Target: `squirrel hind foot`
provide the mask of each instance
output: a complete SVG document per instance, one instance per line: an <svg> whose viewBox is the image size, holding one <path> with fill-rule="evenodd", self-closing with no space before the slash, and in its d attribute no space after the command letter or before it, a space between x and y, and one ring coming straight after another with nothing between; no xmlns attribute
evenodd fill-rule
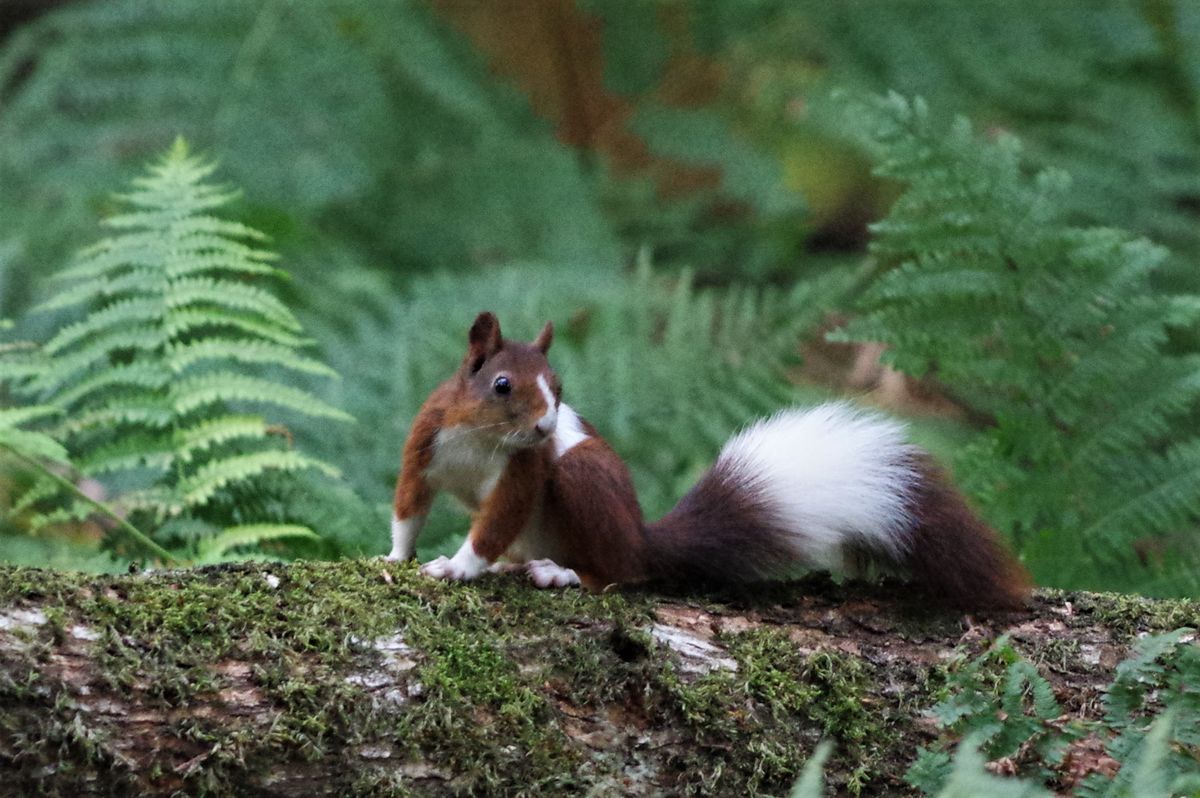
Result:
<svg viewBox="0 0 1200 798"><path fill-rule="evenodd" d="M574 570L560 566L548 559L540 559L526 563L526 570L532 583L541 589L581 585L581 580Z"/></svg>

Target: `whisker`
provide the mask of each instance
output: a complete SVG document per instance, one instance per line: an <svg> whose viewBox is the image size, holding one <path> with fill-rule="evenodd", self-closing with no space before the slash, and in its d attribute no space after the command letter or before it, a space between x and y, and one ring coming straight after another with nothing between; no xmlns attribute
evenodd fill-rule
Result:
<svg viewBox="0 0 1200 798"><path fill-rule="evenodd" d="M508 422L498 422L490 424L482 425L474 427L453 427L440 430L437 436L428 444L422 447L419 451L425 451L437 445L439 435L442 442L448 442L472 433L497 427L507 426Z"/></svg>

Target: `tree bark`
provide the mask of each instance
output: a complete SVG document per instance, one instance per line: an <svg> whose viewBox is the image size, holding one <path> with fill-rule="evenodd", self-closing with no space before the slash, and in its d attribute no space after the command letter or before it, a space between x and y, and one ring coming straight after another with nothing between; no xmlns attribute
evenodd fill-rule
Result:
<svg viewBox="0 0 1200 798"><path fill-rule="evenodd" d="M970 618L927 608L903 584L837 586L822 576L722 597L537 590L517 575L494 575L471 584L445 584L422 578L412 565L358 561L337 563L250 564L105 577L0 567L0 795L565 795L784 794L821 738L837 744L826 774L835 793L906 794L902 773L937 730L923 715L954 664L1004 634L1052 681L1066 710L1084 717L1097 713L1099 692L1138 633L1200 624L1200 604L1097 594L1041 591L1025 611Z"/></svg>

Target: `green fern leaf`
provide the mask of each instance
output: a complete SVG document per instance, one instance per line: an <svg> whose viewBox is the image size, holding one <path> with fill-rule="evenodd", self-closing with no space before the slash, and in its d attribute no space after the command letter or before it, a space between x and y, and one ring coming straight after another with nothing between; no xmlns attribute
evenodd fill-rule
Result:
<svg viewBox="0 0 1200 798"><path fill-rule="evenodd" d="M163 299L140 297L119 300L98 311L91 314L83 321L66 326L47 342L43 348L46 353L53 356L82 341L117 328L138 324L154 322L162 318L164 311Z"/></svg>
<svg viewBox="0 0 1200 798"><path fill-rule="evenodd" d="M254 524L229 527L221 531L218 535L204 540L199 549L199 562L212 562L224 557L233 549L262 545L262 543L284 539L299 539L318 542L322 539L309 528L298 525L270 524Z"/></svg>
<svg viewBox="0 0 1200 798"><path fill-rule="evenodd" d="M351 420L347 414L303 389L238 369L247 366L323 379L336 377L334 370L298 350L307 343L295 316L277 297L248 279L277 276L274 253L245 244L266 237L248 227L210 214L237 194L202 182L213 168L189 155L182 140L121 198L138 209L109 219L108 226L120 232L81 253L64 286L42 309L85 308L86 317L59 330L25 366L6 370L20 379L17 388L71 410L51 431L71 451L85 475L109 480L122 491L116 500L131 518L156 526L167 539L185 529L218 536L217 530L239 528L211 546L205 555L222 556L231 548L280 537L302 537L279 503L259 494L275 491L270 475L312 471L336 478L338 470L314 457L280 449L279 426L250 413L230 414L231 405L262 405L326 419ZM74 502L34 517L35 526L61 522L92 512L84 503ZM29 433L0 428L0 441L29 446L40 441ZM171 556L128 524L125 531L166 559Z"/></svg>
<svg viewBox="0 0 1200 798"><path fill-rule="evenodd" d="M35 311L42 312L61 309L96 300L124 294L143 294L152 296L160 294L165 286L165 278L156 269L136 268L117 276L105 276L79 282L66 291L62 291L36 307Z"/></svg>
<svg viewBox="0 0 1200 798"><path fill-rule="evenodd" d="M1141 707L1144 695L1157 685L1164 671L1163 658L1178 647L1183 639L1195 632L1189 628L1181 628L1168 633L1148 636L1138 641L1130 655L1117 666L1113 681L1105 695L1106 722L1115 728L1122 728L1135 720L1135 711Z"/></svg>
<svg viewBox="0 0 1200 798"><path fill-rule="evenodd" d="M180 308L200 304L207 306L220 307L233 311L257 314L280 326L293 331L301 329L299 323L283 303L266 291L251 286L204 277L187 277L170 283L164 298L169 308Z"/></svg>
<svg viewBox="0 0 1200 798"><path fill-rule="evenodd" d="M57 407L34 405L18 408L0 408L0 448L6 449L20 457L36 461L41 460L62 464L69 460L66 449L58 442L44 433L23 429L25 425L56 416L61 412Z"/></svg>
<svg viewBox="0 0 1200 798"><path fill-rule="evenodd" d="M176 414L185 415L214 404L235 401L274 405L311 416L347 421L353 420L351 416L327 403L318 400L306 391L281 385L267 379L224 371L205 373L179 380L172 385L173 407Z"/></svg>
<svg viewBox="0 0 1200 798"><path fill-rule="evenodd" d="M204 505L220 490L231 483L245 481L260 475L269 470L294 471L313 468L321 471L332 477L340 477L340 472L322 461L291 451L265 451L249 454L211 460L180 484L179 489L184 505L190 507Z"/></svg>
<svg viewBox="0 0 1200 798"><path fill-rule="evenodd" d="M60 425L61 432L67 436L97 429L112 429L127 425L143 426L153 429L168 428L176 418L171 405L159 397L127 395L106 400L98 407L78 411Z"/></svg>
<svg viewBox="0 0 1200 798"><path fill-rule="evenodd" d="M15 451L26 457L38 458L56 462L65 462L68 458L65 448L59 443L43 433L7 428L0 426L0 447Z"/></svg>
<svg viewBox="0 0 1200 798"><path fill-rule="evenodd" d="M315 359L298 354L293 347L252 339L210 338L204 340L173 345L166 352L166 363L173 372L180 373L198 363L217 361L236 361L241 363L276 366L314 375L336 379L337 373L326 365Z"/></svg>
<svg viewBox="0 0 1200 798"><path fill-rule="evenodd" d="M261 417L245 415L228 415L206 420L177 432L173 447L174 454L183 461L190 461L213 447L241 438L252 439L263 439L268 433L268 426Z"/></svg>
<svg viewBox="0 0 1200 798"><path fill-rule="evenodd" d="M993 798L1051 798L1051 793L1028 781L1012 778L1006 779L989 774L985 768L985 758L979 749L981 741L976 735L963 740L954 758L953 765L944 785L936 794L936 798L979 798L984 795Z"/></svg>
<svg viewBox="0 0 1200 798"><path fill-rule="evenodd" d="M57 415L61 412L57 408L46 406L26 406L15 408L0 408L0 430L17 428L16 427Z"/></svg>
<svg viewBox="0 0 1200 798"><path fill-rule="evenodd" d="M28 511L44 501L60 496L63 487L44 475L39 475L28 488L15 497L9 510L9 514L14 516Z"/></svg>
<svg viewBox="0 0 1200 798"><path fill-rule="evenodd" d="M948 128L934 122L925 104L894 96L844 100L841 125L875 155L878 171L907 185L885 220L871 226L878 278L860 295L859 314L830 339L887 344L886 363L917 376L932 375L977 416L995 420L982 434L991 439L992 461L972 460L987 515L1010 522L1005 530L1020 545L1031 545L1052 533L1077 535L1088 541L1074 569L1050 569L1034 576L1057 584L1077 584L1078 574L1142 569L1146 581L1159 578L1139 562L1131 543L1138 536L1160 537L1200 524L1200 451L1188 426L1200 400L1200 359L1169 354L1167 318L1189 318L1196 301L1165 300L1150 281L1169 255L1162 247L1113 228L1072 226L1062 212L1065 181L1061 173L1026 174L1015 138L983 142L963 119Z"/></svg>
<svg viewBox="0 0 1200 798"><path fill-rule="evenodd" d="M227 240L242 238L263 242L269 237L260 231L240 223L213 216L195 215L197 210L214 209L238 197L235 192L216 195L214 201L204 200L205 208L189 207L192 203L180 202L178 197L167 196L145 200L149 207L159 208L154 211L114 215L103 220L104 226L119 229L152 229L166 227L172 235L184 238L183 248L200 249L190 236L201 234L211 234L205 240L212 249L226 250L236 247L235 254L246 260L274 261L278 259L278 255L268 250L251 249ZM142 201L140 194L121 195L135 203ZM164 210L160 205L165 201L171 203L171 207Z"/></svg>
<svg viewBox="0 0 1200 798"><path fill-rule="evenodd" d="M257 275L284 278L289 277L288 273L275 267L239 256L223 252L197 251L191 252L184 258L176 256L167 264L166 273L171 279L204 272L228 272L240 275Z"/></svg>
<svg viewBox="0 0 1200 798"><path fill-rule="evenodd" d="M171 382L171 371L160 363L142 361L113 367L87 375L80 381L69 388L61 389L55 394L55 401L68 408L73 408L77 403L98 393L108 393L115 387L143 388L152 391L165 388Z"/></svg>
<svg viewBox="0 0 1200 798"><path fill-rule="evenodd" d="M247 314L229 312L220 308L188 309L176 309L169 310L164 321L164 331L170 338L180 338L200 330L223 327L227 327L289 347L298 348L311 345L314 341L296 334L292 328L281 326L269 320Z"/></svg>
<svg viewBox="0 0 1200 798"><path fill-rule="evenodd" d="M128 234L120 239L108 238L83 249L76 254L75 264L54 275L55 282L73 284L80 281L103 278L130 268L141 268L160 269L162 259L168 253L161 238L151 233Z"/></svg>
<svg viewBox="0 0 1200 798"><path fill-rule="evenodd" d="M129 328L119 328L94 336L84 345L67 354L59 355L56 359L56 366L53 370L42 367L30 377L29 388L36 393L49 393L88 371L91 367L109 363L120 354L137 350L152 351L164 345L168 336L156 325L137 325Z"/></svg>
<svg viewBox="0 0 1200 798"><path fill-rule="evenodd" d="M164 472L170 469L177 455L172 434L166 429L125 435L111 443L99 446L79 459L79 467L85 473L94 476L142 468L149 468Z"/></svg>

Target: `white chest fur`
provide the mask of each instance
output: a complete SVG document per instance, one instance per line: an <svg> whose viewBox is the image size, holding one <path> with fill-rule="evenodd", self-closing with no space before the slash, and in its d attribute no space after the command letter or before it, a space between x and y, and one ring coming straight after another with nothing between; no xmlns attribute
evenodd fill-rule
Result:
<svg viewBox="0 0 1200 798"><path fill-rule="evenodd" d="M509 459L508 452L497 446L494 440L471 429L460 427L450 427L441 430L436 434L433 445L434 455L425 475L426 479L433 488L451 493L471 510L478 509L481 503L491 492L497 483Z"/></svg>

